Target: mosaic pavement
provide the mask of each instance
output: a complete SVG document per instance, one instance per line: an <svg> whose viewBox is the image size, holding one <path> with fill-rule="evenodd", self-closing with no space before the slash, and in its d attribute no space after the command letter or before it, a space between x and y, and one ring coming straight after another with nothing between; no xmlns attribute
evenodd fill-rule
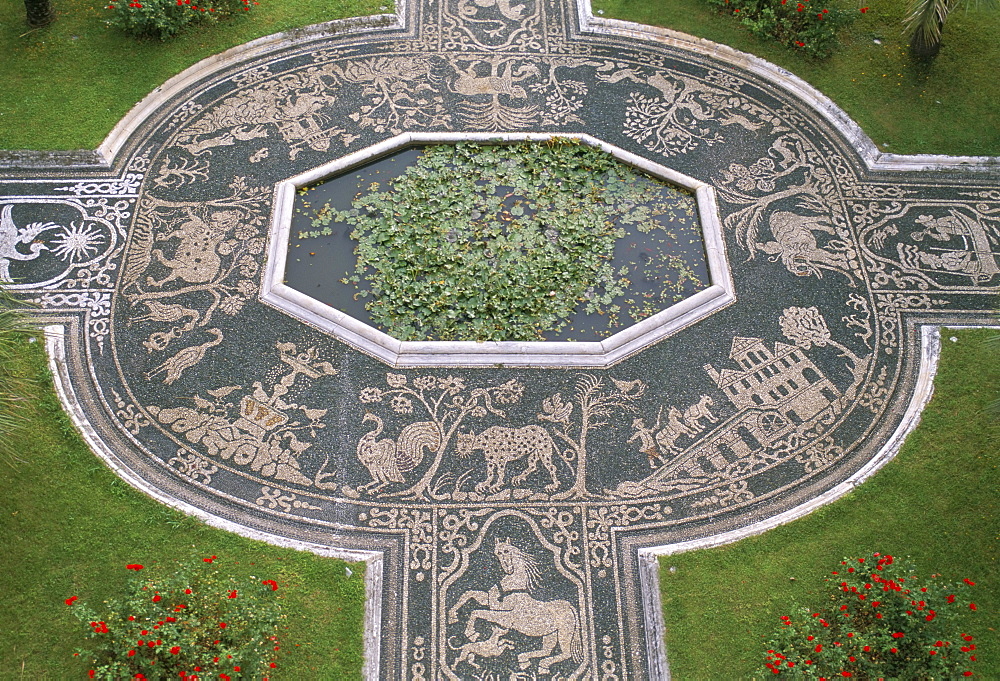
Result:
<svg viewBox="0 0 1000 681"><path fill-rule="evenodd" d="M1000 281L1000 174L983 163L881 156L853 124L809 87L764 62L667 32L596 19L569 0L416 0L395 17L349 22L251 46L182 74L129 115L97 156L11 155L0 168L0 279L39 304L43 321L61 326L60 390L92 443L121 475L160 498L249 532L372 558L368 675L387 678L616 679L665 676L655 583L642 579L640 551L719 535L788 513L859 475L884 456L919 404L921 325L987 323ZM518 366L517 355L481 366L396 367L262 300L270 243L281 230L271 217L277 183L397 135L411 133L583 133L712 187L721 231L718 278L732 280L728 301L667 327L655 343L591 367Z"/></svg>

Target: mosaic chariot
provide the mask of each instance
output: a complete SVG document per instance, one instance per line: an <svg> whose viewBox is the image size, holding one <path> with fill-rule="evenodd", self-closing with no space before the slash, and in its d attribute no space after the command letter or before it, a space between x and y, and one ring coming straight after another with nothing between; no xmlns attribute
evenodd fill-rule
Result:
<svg viewBox="0 0 1000 681"><path fill-rule="evenodd" d="M0 279L38 304L45 320L65 326L70 386L109 459L142 484L254 530L382 556L381 640L368 672L388 678L613 679L655 677L662 669L661 651L642 608L637 550L729 531L794 507L851 476L887 444L912 399L919 361L919 324L985 323L1000 283L1000 182L986 173L895 171L867 162L836 127L774 82L677 42L618 37L607 21L582 31L577 7L566 0L425 0L406 5L402 23L370 22L364 30L302 39L225 65L187 86L167 89L162 107L134 125L110 166L8 167L0 173ZM405 132L587 134L714 186L736 301L606 369L509 366L395 369L259 301L272 225L273 186L287 178Z"/></svg>

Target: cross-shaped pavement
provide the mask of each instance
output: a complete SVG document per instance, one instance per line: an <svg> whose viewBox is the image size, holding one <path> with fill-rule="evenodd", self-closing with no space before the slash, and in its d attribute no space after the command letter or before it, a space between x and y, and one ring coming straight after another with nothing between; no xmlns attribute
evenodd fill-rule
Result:
<svg viewBox="0 0 1000 681"><path fill-rule="evenodd" d="M91 157L16 155L0 169L0 281L36 303L58 361L60 394L91 444L123 477L158 498L246 534L370 561L369 675L390 678L647 678L666 674L654 563L655 551L720 541L790 518L849 488L890 458L929 394L937 325L988 323L1000 280L1000 175L983 159L884 156L833 104L800 80L756 58L666 31L595 18L583 0L411 0L394 17L354 20L246 46L181 73L136 108ZM573 345L398 343L283 285L292 179L415 140L530 138L549 135L583 138L695 191L712 278L706 291L603 342Z"/></svg>

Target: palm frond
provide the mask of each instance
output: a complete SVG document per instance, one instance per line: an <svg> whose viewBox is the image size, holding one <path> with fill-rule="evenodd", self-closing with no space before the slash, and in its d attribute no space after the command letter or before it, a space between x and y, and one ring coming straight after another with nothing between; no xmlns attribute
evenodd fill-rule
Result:
<svg viewBox="0 0 1000 681"><path fill-rule="evenodd" d="M1000 9L1000 0L963 0L962 4L964 5L966 10L971 9L978 9L982 6L984 6L988 9Z"/></svg>
<svg viewBox="0 0 1000 681"><path fill-rule="evenodd" d="M909 13L904 20L904 30L910 37L911 47L915 53L923 55L932 55L936 52L940 44L943 27L950 12L957 5L959 0L914 0Z"/></svg>

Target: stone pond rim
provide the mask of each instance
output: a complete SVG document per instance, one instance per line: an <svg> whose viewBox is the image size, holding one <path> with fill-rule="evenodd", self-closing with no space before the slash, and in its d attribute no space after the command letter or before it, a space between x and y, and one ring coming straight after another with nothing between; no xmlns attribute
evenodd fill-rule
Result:
<svg viewBox="0 0 1000 681"><path fill-rule="evenodd" d="M729 305L736 299L720 223L714 189L710 185L584 134L561 134L557 137L572 139L596 148L643 172L694 193L710 279L707 288L600 341L403 341L288 286L284 282L296 191L367 162L414 145L463 142L500 143L549 140L555 135L531 133L487 134L408 133L397 136L279 182L275 187L268 252L260 298L263 302L394 367L467 366L525 366L608 367Z"/></svg>
<svg viewBox="0 0 1000 681"><path fill-rule="evenodd" d="M499 144L458 143L409 146L324 179L297 191L284 283L398 339L410 341L599 341L700 291L708 284L708 271L694 194L623 163L598 148L562 137L546 140Z"/></svg>

